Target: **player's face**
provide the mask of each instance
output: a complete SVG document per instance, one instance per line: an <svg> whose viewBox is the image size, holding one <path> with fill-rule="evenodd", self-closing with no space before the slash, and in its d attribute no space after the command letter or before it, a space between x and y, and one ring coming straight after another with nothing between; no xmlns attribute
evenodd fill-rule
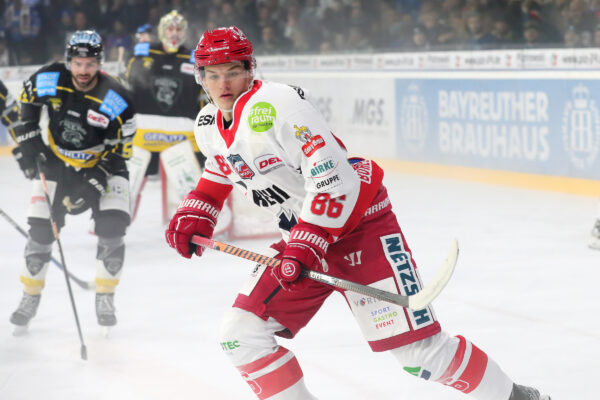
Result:
<svg viewBox="0 0 600 400"><path fill-rule="evenodd" d="M70 63L70 68L74 85L79 91L89 91L95 87L97 80L97 74L100 69L100 64L96 58L73 57Z"/></svg>
<svg viewBox="0 0 600 400"><path fill-rule="evenodd" d="M226 119L231 119L231 113L235 102L240 95L247 91L252 81L252 76L244 67L242 63L236 62L204 67L205 71L203 79L203 86L221 111Z"/></svg>
<svg viewBox="0 0 600 400"><path fill-rule="evenodd" d="M183 37L184 33L184 30L182 26L178 25L170 25L165 28L165 36L168 40L171 46L176 46Z"/></svg>

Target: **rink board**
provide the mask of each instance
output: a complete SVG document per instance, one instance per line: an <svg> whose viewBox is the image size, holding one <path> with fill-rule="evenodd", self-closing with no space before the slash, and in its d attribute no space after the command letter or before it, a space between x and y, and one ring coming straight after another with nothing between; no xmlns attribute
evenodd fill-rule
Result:
<svg viewBox="0 0 600 400"><path fill-rule="evenodd" d="M322 113L335 134L345 142L350 154L385 160L387 167L399 171L408 170L413 172L531 188L597 196L600 177L600 81L595 70L457 70L381 71L297 69L289 70L259 70L259 77L302 86ZM10 155L10 141L3 130L0 137L0 155ZM22 80L12 79L4 81L13 95L17 94Z"/></svg>

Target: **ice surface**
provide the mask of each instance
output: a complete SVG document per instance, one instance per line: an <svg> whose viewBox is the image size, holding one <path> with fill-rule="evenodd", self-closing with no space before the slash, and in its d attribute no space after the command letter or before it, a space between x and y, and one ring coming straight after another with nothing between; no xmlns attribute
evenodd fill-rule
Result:
<svg viewBox="0 0 600 400"><path fill-rule="evenodd" d="M516 382L532 385L552 394L554 400L596 399L600 391L600 289L600 252L585 247L596 212L596 199L418 176L387 173L386 180L395 209L425 282L433 276L445 255L452 237L458 237L461 251L455 275L434 304L443 328L452 334L462 334L489 353ZM5 221L0 222L0 400L74 400L253 399L252 393L222 353L218 341L219 318L231 303L253 264L225 254L208 251L202 259L183 260L164 243L157 182L150 182L146 187L138 218L128 231L126 259L123 276L115 298L119 321L107 341L95 321L94 294L73 286L89 360L80 360L77 333L62 272L51 264L39 311L26 336L14 337L8 318L20 300L21 286L18 280L25 239ZM333 295L307 327L293 340L280 340L297 354L310 390L321 399L467 399L455 390L412 377L388 354L371 352L340 295ZM90 217L86 214L69 218L61 236L68 268L80 278L94 279L95 238L87 233ZM0 207L25 227L30 185L10 157L0 157ZM246 241L235 244L259 251L267 247L264 241Z"/></svg>

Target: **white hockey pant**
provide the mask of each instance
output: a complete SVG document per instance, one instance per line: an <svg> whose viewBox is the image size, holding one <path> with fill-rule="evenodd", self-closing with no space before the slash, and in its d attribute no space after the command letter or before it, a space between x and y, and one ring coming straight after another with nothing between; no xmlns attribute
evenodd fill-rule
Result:
<svg viewBox="0 0 600 400"><path fill-rule="evenodd" d="M485 400L505 400L509 399L513 384L511 380L488 355L462 336L451 337L443 331L433 336L390 351L400 362L406 371L415 376L431 381L435 381L454 388L476 399Z"/></svg>
<svg viewBox="0 0 600 400"><path fill-rule="evenodd" d="M275 339L275 333L286 328L271 318L266 321L249 312L236 308L232 308L226 313L222 322L220 334L221 346L233 364L256 395L258 399L285 400L317 400L309 392L304 382L302 371L295 356L290 350L278 345Z"/></svg>

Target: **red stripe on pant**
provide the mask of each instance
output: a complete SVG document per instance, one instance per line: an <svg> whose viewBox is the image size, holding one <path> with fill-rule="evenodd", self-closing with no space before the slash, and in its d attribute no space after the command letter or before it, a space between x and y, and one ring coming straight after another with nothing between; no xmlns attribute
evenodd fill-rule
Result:
<svg viewBox="0 0 600 400"><path fill-rule="evenodd" d="M279 347L276 352L250 363L237 367L240 373L260 400L266 399L285 390L299 381L304 376L295 355L283 364L275 369L260 376L261 370L269 368L272 364L291 352L283 347ZM251 379L251 374L260 375Z"/></svg>
<svg viewBox="0 0 600 400"><path fill-rule="evenodd" d="M459 345L454 357L446 370L437 381L445 385L450 386L464 393L470 393L478 387L484 375L487 365L488 358L486 353L473 344L469 342L463 337L458 335ZM471 353L466 366L459 377L456 379L452 379L464 361L468 344L471 344Z"/></svg>

